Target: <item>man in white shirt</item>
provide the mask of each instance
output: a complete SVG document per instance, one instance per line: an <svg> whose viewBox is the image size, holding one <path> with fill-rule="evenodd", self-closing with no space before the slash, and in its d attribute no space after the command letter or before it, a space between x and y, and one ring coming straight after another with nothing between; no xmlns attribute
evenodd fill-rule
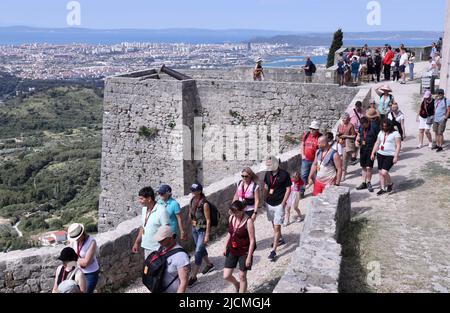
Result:
<svg viewBox="0 0 450 313"><path fill-rule="evenodd" d="M401 57L400 58L400 66L399 68L401 76L401 84L406 84L406 67L408 64L408 55L403 47L400 52Z"/></svg>

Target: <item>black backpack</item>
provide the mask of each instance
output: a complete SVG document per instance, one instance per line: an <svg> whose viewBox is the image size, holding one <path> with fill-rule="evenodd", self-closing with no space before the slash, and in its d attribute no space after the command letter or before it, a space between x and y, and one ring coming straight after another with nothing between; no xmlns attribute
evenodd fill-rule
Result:
<svg viewBox="0 0 450 313"><path fill-rule="evenodd" d="M216 227L218 226L221 215L219 211L215 205L207 200L205 197L202 204L202 209L205 203L208 203L210 210L211 225L212 227ZM190 207L192 207L193 198L192 200L191 198L191 203Z"/></svg>
<svg viewBox="0 0 450 313"><path fill-rule="evenodd" d="M144 262L142 277L143 284L153 293L161 293L165 291L178 279L178 275L170 282L168 286L163 286L163 278L165 271L167 267L167 258L179 252L187 252L182 248L177 248L171 250L165 254L161 255L161 250L152 252L147 258Z"/></svg>
<svg viewBox="0 0 450 313"><path fill-rule="evenodd" d="M316 73L316 71L317 69L315 64L311 62L310 69L311 73Z"/></svg>

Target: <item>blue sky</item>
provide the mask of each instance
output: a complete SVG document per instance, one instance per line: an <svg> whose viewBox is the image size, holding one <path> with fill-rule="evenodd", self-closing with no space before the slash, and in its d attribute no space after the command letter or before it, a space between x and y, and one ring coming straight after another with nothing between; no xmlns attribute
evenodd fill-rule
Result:
<svg viewBox="0 0 450 313"><path fill-rule="evenodd" d="M105 29L124 28L144 28L148 29L167 28L250 29L283 30L301 32L306 31L329 32L341 27L346 31L420 30L429 30L442 31L444 23L445 0L378 0L381 6L381 26L369 26L367 22L369 0L238 0L79 0L81 7L81 27ZM71 0L0 0L0 26L23 25L45 27L68 27L66 20L68 12L66 5Z"/></svg>

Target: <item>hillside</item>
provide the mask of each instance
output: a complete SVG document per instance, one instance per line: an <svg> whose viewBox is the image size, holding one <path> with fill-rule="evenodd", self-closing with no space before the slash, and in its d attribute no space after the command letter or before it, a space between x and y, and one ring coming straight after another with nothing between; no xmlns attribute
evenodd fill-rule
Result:
<svg viewBox="0 0 450 313"><path fill-rule="evenodd" d="M96 231L99 188L101 149L102 98L103 90L74 85L50 88L30 95L13 98L0 105L0 218L3 222L0 231L0 250L30 247L29 237L49 230L58 230L75 220L85 223L90 231ZM19 229L23 234L24 238L17 238L17 232L10 227L20 221Z"/></svg>

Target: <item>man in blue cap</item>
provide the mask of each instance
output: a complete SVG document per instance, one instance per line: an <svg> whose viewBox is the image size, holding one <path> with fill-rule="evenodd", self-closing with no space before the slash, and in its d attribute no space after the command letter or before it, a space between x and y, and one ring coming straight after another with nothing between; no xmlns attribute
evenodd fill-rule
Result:
<svg viewBox="0 0 450 313"><path fill-rule="evenodd" d="M183 219L182 218L180 205L176 200L172 198L172 188L166 184L162 184L157 191L161 198L158 203L165 207L170 219L170 225L174 233L182 239L180 240L187 241L187 235L184 229Z"/></svg>

